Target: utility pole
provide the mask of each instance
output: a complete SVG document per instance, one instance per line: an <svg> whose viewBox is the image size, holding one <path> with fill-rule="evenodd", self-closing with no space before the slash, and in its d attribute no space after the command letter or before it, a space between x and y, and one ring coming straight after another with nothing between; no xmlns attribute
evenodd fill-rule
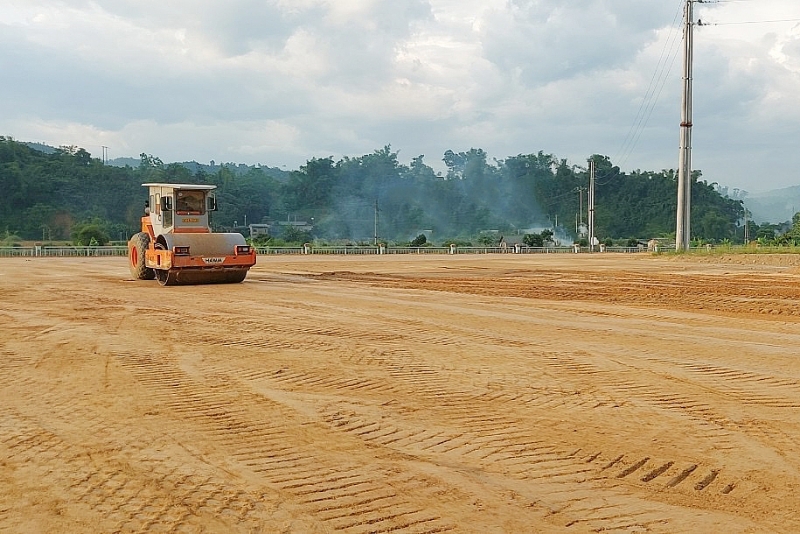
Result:
<svg viewBox="0 0 800 534"><path fill-rule="evenodd" d="M748 212L746 208L744 208L744 235L743 237L744 241L744 245L747 245L749 242L749 237L748 216Z"/></svg>
<svg viewBox="0 0 800 534"><path fill-rule="evenodd" d="M676 237L676 251L689 251L690 243L691 182L692 164L691 160L692 140L692 109L693 45L693 5L696 0L686 0L684 28L684 58L683 95L681 112L678 185Z"/></svg>
<svg viewBox="0 0 800 534"><path fill-rule="evenodd" d="M590 180L588 195L588 214L589 240L590 252L594 252L595 230L594 225L595 203L595 179L596 169L594 160L592 159L589 164Z"/></svg>
<svg viewBox="0 0 800 534"><path fill-rule="evenodd" d="M106 146L102 146L102 161L104 165L106 164L108 160L107 157L107 153L108 147Z"/></svg>
<svg viewBox="0 0 800 534"><path fill-rule="evenodd" d="M378 216L379 212L378 201L376 198L374 208L374 243L377 247L378 243Z"/></svg>
<svg viewBox="0 0 800 534"><path fill-rule="evenodd" d="M587 191L587 189L583 187L578 187L574 190L578 192L579 204L579 213L576 222L576 234L580 236L580 228L583 224L583 192Z"/></svg>

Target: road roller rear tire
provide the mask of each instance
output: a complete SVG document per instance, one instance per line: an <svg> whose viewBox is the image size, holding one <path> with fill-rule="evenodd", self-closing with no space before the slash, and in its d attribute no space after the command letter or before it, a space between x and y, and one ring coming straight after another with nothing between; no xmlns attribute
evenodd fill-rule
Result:
<svg viewBox="0 0 800 534"><path fill-rule="evenodd" d="M128 243L128 248L129 268L132 276L138 280L151 280L155 278L155 273L153 269L146 266L145 261L146 250L149 246L150 240L148 233L140 232L131 237Z"/></svg>

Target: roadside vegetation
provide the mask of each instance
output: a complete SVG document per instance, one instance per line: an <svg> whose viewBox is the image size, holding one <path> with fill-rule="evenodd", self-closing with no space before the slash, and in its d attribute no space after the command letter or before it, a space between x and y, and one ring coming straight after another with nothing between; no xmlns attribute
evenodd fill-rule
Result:
<svg viewBox="0 0 800 534"><path fill-rule="evenodd" d="M0 246L10 246L23 240L50 243L99 244L124 243L138 228L144 205L146 182L216 184L219 210L213 214L212 225L218 231L238 231L248 235L252 223L268 230L252 239L255 245L278 246L308 243L345 245L372 244L376 241L398 246L489 246L511 241L533 247L578 243L587 246L581 223L587 220L586 192L588 160L594 160L597 170L595 233L605 245L637 246L653 238L674 239L676 204L676 173L672 170L623 172L605 156L593 155L581 166L542 152L492 159L480 148L461 152L447 151L442 158L444 171L436 172L420 155L404 165L389 145L361 157L313 158L294 171L230 164L164 163L154 155L141 154L138 166L115 167L107 165L80 147L61 147L48 154L7 137L0 137L0 182L4 187L0 202ZM713 244L717 249L745 244L743 200L723 195L716 183L707 183L696 170L692 187L692 229L695 245ZM748 224L747 233L762 248L800 246L800 220L780 224Z"/></svg>

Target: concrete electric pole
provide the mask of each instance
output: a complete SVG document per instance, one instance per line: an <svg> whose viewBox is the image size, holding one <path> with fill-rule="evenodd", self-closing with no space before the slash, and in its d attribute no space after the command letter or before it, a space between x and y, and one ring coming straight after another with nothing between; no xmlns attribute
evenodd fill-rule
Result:
<svg viewBox="0 0 800 534"><path fill-rule="evenodd" d="M595 208L595 183L596 167L593 158L589 163L589 167L590 177L588 195L588 222L589 240L590 252L594 252L595 234L594 220Z"/></svg>
<svg viewBox="0 0 800 534"><path fill-rule="evenodd" d="M576 234L580 239L581 229L583 226L583 193L587 191L587 188L583 187L578 187L574 189L578 193L579 207L579 211L576 215Z"/></svg>
<svg viewBox="0 0 800 534"><path fill-rule="evenodd" d="M681 113L679 158L676 238L676 251L688 251L690 246L691 177L692 167L691 156L692 138L692 115L693 39L693 5L696 0L686 0L684 28L684 63L682 108Z"/></svg>
<svg viewBox="0 0 800 534"><path fill-rule="evenodd" d="M377 247L378 243L378 226L379 210L378 201L376 198L374 206L374 243Z"/></svg>

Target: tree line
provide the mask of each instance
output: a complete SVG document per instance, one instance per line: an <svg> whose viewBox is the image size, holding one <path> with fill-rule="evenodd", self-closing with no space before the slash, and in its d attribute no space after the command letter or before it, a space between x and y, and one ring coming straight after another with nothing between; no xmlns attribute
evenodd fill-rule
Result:
<svg viewBox="0 0 800 534"><path fill-rule="evenodd" d="M481 148L456 153L450 149L443 155L444 171L436 172L420 155L404 165L389 145L361 157L313 158L296 170L288 171L265 167L163 163L158 157L142 153L139 166L113 167L78 147L61 147L48 154L7 137L0 137L0 181L4 187L0 202L0 229L7 238L49 241L85 241L89 234L101 240L124 241L138 229L146 192L141 183L152 182L216 184L219 210L214 213L213 224L219 230L230 230L252 223L273 224L275 239L281 227L290 241L314 239L330 242L371 242L376 234L384 242L408 243L425 234L429 243L470 242L493 236L532 235L549 228L576 241L580 239L580 223L587 221L588 160L596 162L595 234L603 240L647 239L675 235L677 177L674 170L622 172L607 156L593 155L581 166L542 152L491 160ZM692 237L706 242L742 242L743 202L721 195L716 184L708 184L696 170L692 178ZM297 235L295 221L303 221L306 235ZM763 230L751 222L750 236Z"/></svg>

